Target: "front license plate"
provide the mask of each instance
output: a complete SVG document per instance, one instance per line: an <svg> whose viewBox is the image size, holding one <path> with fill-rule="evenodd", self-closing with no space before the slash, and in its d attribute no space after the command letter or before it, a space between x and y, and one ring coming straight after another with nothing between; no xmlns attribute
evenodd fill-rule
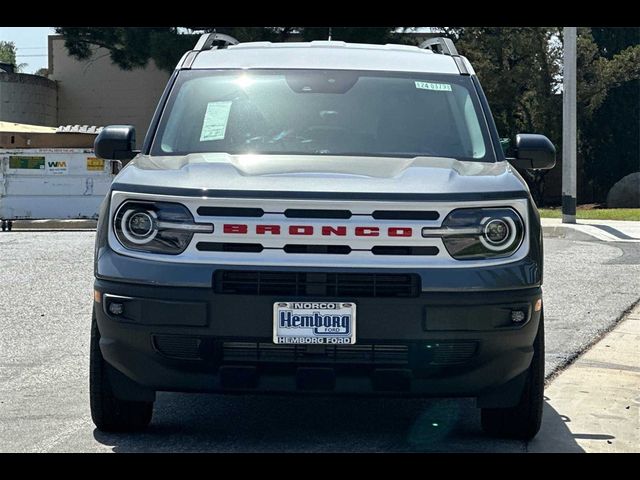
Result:
<svg viewBox="0 0 640 480"><path fill-rule="evenodd" d="M273 341L277 344L354 344L356 337L356 304L348 302L275 302L274 307Z"/></svg>

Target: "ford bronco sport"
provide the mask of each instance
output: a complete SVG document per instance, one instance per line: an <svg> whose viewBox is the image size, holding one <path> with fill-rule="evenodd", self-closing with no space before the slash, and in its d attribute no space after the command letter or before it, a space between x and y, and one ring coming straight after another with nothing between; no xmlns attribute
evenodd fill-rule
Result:
<svg viewBox="0 0 640 480"><path fill-rule="evenodd" d="M90 394L92 418L98 429L127 431L150 424L156 391L475 397L481 410L482 428L491 435L530 439L539 431L542 413L544 368L544 336L542 299L543 255L540 218L526 183L516 169L549 169L555 164L555 148L544 135L522 134L516 137L514 158L505 158L489 106L472 66L448 38L434 38L419 46L350 44L334 41L274 44L267 42L241 44L226 35L205 34L178 64L157 107L141 151L135 151L135 130L125 125L105 127L94 143L97 156L124 163L101 208L95 251L95 286L91 341Z"/></svg>

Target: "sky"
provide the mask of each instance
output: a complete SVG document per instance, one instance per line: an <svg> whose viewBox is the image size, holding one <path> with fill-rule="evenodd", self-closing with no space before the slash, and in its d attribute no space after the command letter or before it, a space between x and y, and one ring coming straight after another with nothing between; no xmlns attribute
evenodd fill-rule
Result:
<svg viewBox="0 0 640 480"><path fill-rule="evenodd" d="M26 63L27 65L21 70L25 73L33 73L39 69L48 66L47 45L47 35L56 33L52 27L4 27L0 26L0 41L11 41L15 43L17 50L17 64Z"/></svg>

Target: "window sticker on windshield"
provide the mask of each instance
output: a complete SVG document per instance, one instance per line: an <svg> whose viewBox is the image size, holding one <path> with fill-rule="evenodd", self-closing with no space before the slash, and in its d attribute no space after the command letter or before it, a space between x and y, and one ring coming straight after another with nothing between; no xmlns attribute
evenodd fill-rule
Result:
<svg viewBox="0 0 640 480"><path fill-rule="evenodd" d="M421 89L437 91L453 91L450 84L415 81L416 88Z"/></svg>
<svg viewBox="0 0 640 480"><path fill-rule="evenodd" d="M230 101L220 101L218 102L209 102L205 114L200 139L200 141L208 141L224 139L232 102Z"/></svg>

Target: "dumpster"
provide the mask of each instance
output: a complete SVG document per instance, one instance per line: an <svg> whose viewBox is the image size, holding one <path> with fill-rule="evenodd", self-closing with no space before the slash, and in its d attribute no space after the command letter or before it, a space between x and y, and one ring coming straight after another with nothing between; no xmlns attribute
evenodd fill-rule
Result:
<svg viewBox="0 0 640 480"><path fill-rule="evenodd" d="M0 217L3 229L11 229L13 220L32 219L90 219L97 218L99 206L107 192L113 176L111 162L96 158L93 151L93 142L99 130L94 127L64 127L54 128L0 123Z"/></svg>

